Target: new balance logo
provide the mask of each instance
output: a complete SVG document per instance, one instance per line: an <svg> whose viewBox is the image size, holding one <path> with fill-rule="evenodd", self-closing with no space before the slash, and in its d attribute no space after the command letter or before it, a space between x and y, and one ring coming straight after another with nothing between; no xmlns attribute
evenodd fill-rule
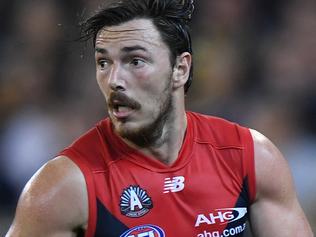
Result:
<svg viewBox="0 0 316 237"><path fill-rule="evenodd" d="M165 178L164 187L164 191L163 193L175 192L179 192L179 191L183 190L185 185L184 184L185 178L182 176L177 176L172 178Z"/></svg>

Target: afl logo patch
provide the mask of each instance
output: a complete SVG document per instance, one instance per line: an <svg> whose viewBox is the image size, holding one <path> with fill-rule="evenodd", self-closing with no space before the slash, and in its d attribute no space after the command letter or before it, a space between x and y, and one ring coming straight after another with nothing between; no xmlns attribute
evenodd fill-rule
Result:
<svg viewBox="0 0 316 237"><path fill-rule="evenodd" d="M160 227L153 225L147 224L149 225L144 225L133 227L135 228L130 229L123 233L120 237L165 237L165 233L164 232Z"/></svg>
<svg viewBox="0 0 316 237"><path fill-rule="evenodd" d="M146 215L153 206L152 200L151 199L146 192L146 191L141 188L137 185L132 185L125 189L124 189L121 195L120 200L120 208L121 214L125 215L125 216L133 218L137 218Z"/></svg>

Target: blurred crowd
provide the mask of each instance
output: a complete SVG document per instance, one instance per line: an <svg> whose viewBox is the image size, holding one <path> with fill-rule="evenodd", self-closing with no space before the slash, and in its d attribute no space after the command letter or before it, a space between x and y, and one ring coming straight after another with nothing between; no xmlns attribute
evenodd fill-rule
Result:
<svg viewBox="0 0 316 237"><path fill-rule="evenodd" d="M316 39L316 0L196 0L196 8L193 16L192 29L194 56L194 80L186 99L187 109L225 118L255 129L265 134L278 146L289 162L300 201L316 233ZM22 189L34 172L82 133L91 127L99 120L106 116L105 102L96 84L92 43L79 41L80 22L92 14L103 2L99 0L26 0L22 1L0 1L0 122L0 236L4 233L13 217L15 205Z"/></svg>

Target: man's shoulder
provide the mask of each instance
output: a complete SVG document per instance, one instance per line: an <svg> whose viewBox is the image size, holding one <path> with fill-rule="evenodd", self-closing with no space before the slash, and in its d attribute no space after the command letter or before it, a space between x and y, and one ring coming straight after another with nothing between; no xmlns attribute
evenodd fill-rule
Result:
<svg viewBox="0 0 316 237"><path fill-rule="evenodd" d="M36 230L30 228L35 225L37 220L41 220L41 228L45 230L54 228L59 229L69 228L77 226L83 226L87 221L88 214L87 199L87 193L85 187L85 180L80 170L71 160L66 157L58 157L48 162L36 172L26 185L20 197L17 209L14 228L29 228L31 232ZM24 217L28 216L27 221Z"/></svg>
<svg viewBox="0 0 316 237"><path fill-rule="evenodd" d="M201 126L207 126L213 128L219 127L224 128L222 127L233 128L237 126L242 127L244 127L237 123L228 119L222 117L204 114L195 112L188 111L186 112L188 116L188 117L196 123Z"/></svg>
<svg viewBox="0 0 316 237"><path fill-rule="evenodd" d="M199 140L204 141L202 140L212 141L215 145L226 146L232 145L234 146L240 144L243 140L247 140L252 139L248 128L241 125L235 122L230 121L224 118L192 112L187 112L188 120L194 128L195 132L195 137Z"/></svg>
<svg viewBox="0 0 316 237"><path fill-rule="evenodd" d="M80 170L77 165L66 156L59 156L49 161L42 166L33 176L28 183L25 191L30 192L39 198L42 194L43 196L42 198L46 198L45 195L49 193L53 190L53 192L59 195L65 194L69 191L71 193L75 193L75 191L82 188L82 184L84 186L85 182L82 174Z"/></svg>

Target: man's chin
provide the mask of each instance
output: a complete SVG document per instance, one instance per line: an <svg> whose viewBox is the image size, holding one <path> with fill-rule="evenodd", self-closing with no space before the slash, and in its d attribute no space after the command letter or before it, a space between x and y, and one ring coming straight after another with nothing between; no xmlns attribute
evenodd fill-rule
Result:
<svg viewBox="0 0 316 237"><path fill-rule="evenodd" d="M113 124L114 128L114 131L122 138L140 147L147 147L151 145L153 141L151 135L152 135L152 131L151 127L144 126L146 127L137 126L134 124L130 122L125 122L127 123L115 123Z"/></svg>
<svg viewBox="0 0 316 237"><path fill-rule="evenodd" d="M112 121L113 126L115 131L120 137L128 139L130 137L136 136L134 135L137 134L139 130L134 124L134 126L128 121Z"/></svg>

